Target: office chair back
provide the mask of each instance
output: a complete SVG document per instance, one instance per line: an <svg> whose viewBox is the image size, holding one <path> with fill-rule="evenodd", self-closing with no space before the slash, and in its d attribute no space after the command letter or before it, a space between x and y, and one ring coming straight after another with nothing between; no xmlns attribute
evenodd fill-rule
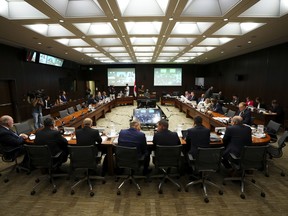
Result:
<svg viewBox="0 0 288 216"><path fill-rule="evenodd" d="M222 107L223 112L225 115L228 111L228 108L223 106Z"/></svg>
<svg viewBox="0 0 288 216"><path fill-rule="evenodd" d="M64 110L59 111L60 118L63 118L69 115L67 110L66 109Z"/></svg>
<svg viewBox="0 0 288 216"><path fill-rule="evenodd" d="M51 118L52 118L51 114L48 114L42 117L42 123L46 120L44 119Z"/></svg>
<svg viewBox="0 0 288 216"><path fill-rule="evenodd" d="M30 166L37 168L52 168L53 164L52 156L49 147L46 145L26 145L26 144L24 145L29 158Z"/></svg>
<svg viewBox="0 0 288 216"><path fill-rule="evenodd" d="M196 170L201 171L217 171L220 167L221 160L224 147L210 148L204 148L198 147L198 151L194 162L195 168Z"/></svg>
<svg viewBox="0 0 288 216"><path fill-rule="evenodd" d="M79 104L77 104L76 107L77 111L78 111L82 110L82 106Z"/></svg>
<svg viewBox="0 0 288 216"><path fill-rule="evenodd" d="M98 152L98 151L96 147L94 146L68 146L69 151L70 155L70 165L72 169L83 168L90 169L94 169L96 168L99 161L100 161L98 157L97 158Z"/></svg>
<svg viewBox="0 0 288 216"><path fill-rule="evenodd" d="M75 111L73 107L70 107L66 110L68 110L69 114L73 114Z"/></svg>
<svg viewBox="0 0 288 216"><path fill-rule="evenodd" d="M266 166L266 157L267 147L269 146L244 146L243 150L240 157L240 168L243 170L255 169L257 170L264 169Z"/></svg>
<svg viewBox="0 0 288 216"><path fill-rule="evenodd" d="M179 167L180 161L181 151L182 147L181 145L169 146L163 146L157 145L156 147L155 154L155 158L156 166L161 167Z"/></svg>
<svg viewBox="0 0 288 216"><path fill-rule="evenodd" d="M286 146L285 142L288 137L288 131L285 131L281 137L279 138L278 143L278 147L281 148L285 147Z"/></svg>
<svg viewBox="0 0 288 216"><path fill-rule="evenodd" d="M266 131L268 134L272 133L270 134L275 134L275 136L278 132L280 128L281 124L278 123L272 120L270 120L267 125L266 127Z"/></svg>
<svg viewBox="0 0 288 216"><path fill-rule="evenodd" d="M269 153L270 158L278 158L282 157L283 153L283 150L282 150L286 145L286 143L285 142L288 136L288 131L285 131L282 136L278 139L277 146L273 145L269 145L269 146L267 150L268 155Z"/></svg>
<svg viewBox="0 0 288 216"><path fill-rule="evenodd" d="M15 124L14 125L14 126L16 130L17 134L25 133L26 134L30 133L33 129L30 123L28 122L30 121L26 121L24 122L19 123Z"/></svg>
<svg viewBox="0 0 288 216"><path fill-rule="evenodd" d="M232 117L230 118L235 117L233 116L237 113L234 111L229 109L226 114L227 117Z"/></svg>
<svg viewBox="0 0 288 216"><path fill-rule="evenodd" d="M138 157L137 148L135 147L128 147L116 145L115 147L115 151L116 163L119 168L126 168L134 170L137 170L139 167L139 161Z"/></svg>

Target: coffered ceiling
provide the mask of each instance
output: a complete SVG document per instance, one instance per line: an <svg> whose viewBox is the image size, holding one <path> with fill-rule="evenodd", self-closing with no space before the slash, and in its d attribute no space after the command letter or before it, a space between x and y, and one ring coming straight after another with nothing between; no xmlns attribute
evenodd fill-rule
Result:
<svg viewBox="0 0 288 216"><path fill-rule="evenodd" d="M141 0L0 0L0 43L31 49L65 59L77 62L84 65L101 64L149 63L194 64L206 64L243 54L288 41L288 0Z"/></svg>

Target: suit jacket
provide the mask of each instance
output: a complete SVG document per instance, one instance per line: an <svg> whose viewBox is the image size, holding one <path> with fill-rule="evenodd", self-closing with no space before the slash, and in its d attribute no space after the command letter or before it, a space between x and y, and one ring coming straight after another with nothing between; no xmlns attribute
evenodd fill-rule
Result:
<svg viewBox="0 0 288 216"><path fill-rule="evenodd" d="M48 145L53 156L54 155L55 155L61 151L64 153L62 154L68 155L68 149L67 144L68 146L68 141L63 137L59 131L50 129L51 128L44 127L43 129L36 132L36 137L34 143L38 145Z"/></svg>
<svg viewBox="0 0 288 216"><path fill-rule="evenodd" d="M12 131L0 125L0 140L1 148L9 150L10 149L15 148L20 146L24 143L24 139Z"/></svg>
<svg viewBox="0 0 288 216"><path fill-rule="evenodd" d="M86 126L80 129L76 130L76 133L77 145L86 146L94 145L98 144L101 144L102 140L101 135L100 137L99 131L90 127Z"/></svg>
<svg viewBox="0 0 288 216"><path fill-rule="evenodd" d="M190 146L190 151L188 152L194 156L194 157L196 156L198 147L204 147L202 148L209 147L210 145L210 131L209 129L204 127L205 126L196 126L193 128L191 128L187 130L186 144L188 145L187 147L189 148Z"/></svg>
<svg viewBox="0 0 288 216"><path fill-rule="evenodd" d="M136 147L138 152L138 157L140 158L144 155L148 155L147 144L146 137L144 133L139 131L134 128L128 128L130 129L121 130L119 134L118 141L118 145L122 146L131 147Z"/></svg>
<svg viewBox="0 0 288 216"><path fill-rule="evenodd" d="M242 121L243 124L251 125L252 123L251 115L251 111L247 108L241 112L238 111L237 115L241 116L243 120Z"/></svg>
<svg viewBox="0 0 288 216"><path fill-rule="evenodd" d="M159 145L172 146L177 145L181 145L181 143L177 133L175 132L171 132L171 131L167 129L156 133L155 134L153 138L153 142L154 146Z"/></svg>
<svg viewBox="0 0 288 216"><path fill-rule="evenodd" d="M239 157L244 146L253 144L252 143L252 138L251 131L250 127L248 127L244 125L235 125L231 126L227 126L225 134L223 138L223 143L225 147L225 150L223 156L225 158L229 157L229 153L232 153L238 157Z"/></svg>
<svg viewBox="0 0 288 216"><path fill-rule="evenodd" d="M224 114L221 104L217 103L216 103L214 107L213 105L213 111L221 114Z"/></svg>

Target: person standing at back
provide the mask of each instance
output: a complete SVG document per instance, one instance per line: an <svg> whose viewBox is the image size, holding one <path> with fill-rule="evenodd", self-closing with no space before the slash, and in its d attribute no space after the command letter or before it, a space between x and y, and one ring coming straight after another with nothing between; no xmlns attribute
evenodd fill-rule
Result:
<svg viewBox="0 0 288 216"><path fill-rule="evenodd" d="M159 121L157 125L157 134L156 132L153 138L153 144L155 148L157 146L155 145L172 146L177 145L181 145L181 143L177 133L175 132L173 132L168 129L169 125L167 120L163 119Z"/></svg>
<svg viewBox="0 0 288 216"><path fill-rule="evenodd" d="M210 131L208 128L204 127L202 123L202 119L200 116L196 116L194 119L194 123L195 127L187 130L186 144L187 146L186 148L189 152L194 158L196 156L198 147L203 147L201 148L209 147L210 145Z"/></svg>

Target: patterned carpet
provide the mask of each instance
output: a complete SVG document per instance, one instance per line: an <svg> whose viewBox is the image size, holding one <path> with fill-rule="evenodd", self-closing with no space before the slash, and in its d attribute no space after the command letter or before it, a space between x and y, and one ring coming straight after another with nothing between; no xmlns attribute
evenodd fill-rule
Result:
<svg viewBox="0 0 288 216"><path fill-rule="evenodd" d="M228 182L224 187L224 193L222 196L218 194L218 190L208 186L209 203L203 202L202 189L199 185L190 187L189 192L182 191L178 192L176 187L169 182L164 185L163 190L163 194L158 194L158 187L159 179L152 179L151 183L143 180L138 180L142 191L142 196L137 196L136 188L131 184L124 185L120 196L116 195L118 183L113 176L108 176L104 185L101 181L95 181L94 197L90 197L87 183L81 184L75 191L75 195L70 195L70 187L73 182L64 178L55 179L58 186L58 192L53 195L52 190L48 182L44 184L39 188L34 196L29 195L36 177L40 172L35 170L29 176L23 172L11 174L9 183L3 183L3 175L0 179L0 209L1 215L69 215L155 215L159 216L172 215L257 215L288 215L288 206L287 202L288 186L288 176L284 177L280 176L279 171L273 167L270 168L270 177L265 177L263 173L259 172L255 173L255 180L263 187L266 194L265 198L261 197L259 192L255 188L248 185L246 189L246 199L240 199L240 184ZM99 119L96 126L110 128L113 123L117 130L128 127L130 118L132 114L133 106L121 106L112 110L112 112L107 114L105 119ZM164 106L163 110L169 119L170 129L173 130L180 125L185 129L191 127L193 120L186 118L184 114L180 112L172 106ZM288 168L288 155L287 148L282 158L275 160L277 165L281 165ZM226 172L222 171L211 176L211 180L221 185L223 176ZM179 179L175 179L183 186L189 182L188 176L183 176ZM0 169L8 165L0 162ZM64 168L68 169L67 163Z"/></svg>

